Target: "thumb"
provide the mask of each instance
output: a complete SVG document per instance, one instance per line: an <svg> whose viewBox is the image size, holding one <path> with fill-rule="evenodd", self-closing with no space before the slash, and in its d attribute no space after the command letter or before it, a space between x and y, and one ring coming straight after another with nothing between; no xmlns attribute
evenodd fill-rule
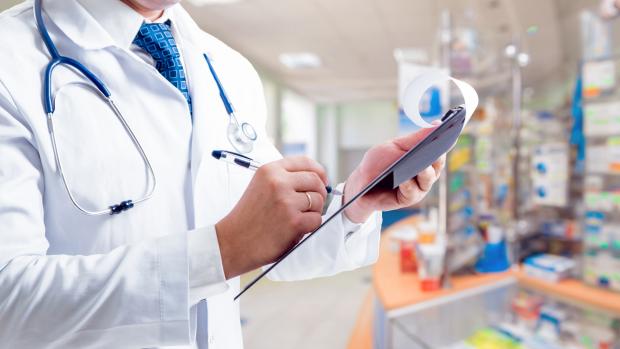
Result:
<svg viewBox="0 0 620 349"><path fill-rule="evenodd" d="M431 123L434 127L425 128L401 137L395 138L392 142L400 148L401 150L406 151L410 150L412 148L425 138L431 133L441 124L441 120L435 120Z"/></svg>

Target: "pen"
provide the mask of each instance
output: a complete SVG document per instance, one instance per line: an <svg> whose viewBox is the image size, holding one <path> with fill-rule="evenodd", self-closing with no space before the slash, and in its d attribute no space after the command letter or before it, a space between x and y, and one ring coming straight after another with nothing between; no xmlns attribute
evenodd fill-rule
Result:
<svg viewBox="0 0 620 349"><path fill-rule="evenodd" d="M259 163L248 157L234 152L223 150L213 150L212 155L215 159L224 161L228 163L236 165L250 170L255 171L260 167L260 163ZM328 194L331 194L339 196L344 194L338 190L333 188L328 184L325 188Z"/></svg>

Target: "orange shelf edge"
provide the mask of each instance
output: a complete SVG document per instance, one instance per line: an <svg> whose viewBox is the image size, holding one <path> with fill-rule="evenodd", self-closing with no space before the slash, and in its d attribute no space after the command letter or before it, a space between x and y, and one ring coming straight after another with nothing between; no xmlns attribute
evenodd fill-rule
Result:
<svg viewBox="0 0 620 349"><path fill-rule="evenodd" d="M555 298L561 299L570 303L581 305L599 310L615 315L620 315L620 293L591 286L590 286L579 280L573 279L564 280L557 283L553 283L542 280L526 275L523 270L513 272L521 286L551 295Z"/></svg>

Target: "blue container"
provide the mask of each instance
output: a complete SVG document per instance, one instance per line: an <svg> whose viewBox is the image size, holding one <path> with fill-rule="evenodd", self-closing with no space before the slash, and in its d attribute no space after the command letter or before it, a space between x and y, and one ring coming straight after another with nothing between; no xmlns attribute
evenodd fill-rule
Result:
<svg viewBox="0 0 620 349"><path fill-rule="evenodd" d="M485 247L482 255L477 262L475 266L476 270L481 273L489 273L502 272L508 270L510 266L510 263L508 259L507 246L506 241L502 240L501 242L492 244L493 243L487 243Z"/></svg>

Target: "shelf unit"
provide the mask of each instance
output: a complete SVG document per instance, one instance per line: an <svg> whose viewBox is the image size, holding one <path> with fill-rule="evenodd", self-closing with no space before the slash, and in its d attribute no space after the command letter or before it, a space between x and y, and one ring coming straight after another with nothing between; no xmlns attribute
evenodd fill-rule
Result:
<svg viewBox="0 0 620 349"><path fill-rule="evenodd" d="M585 143L584 205L585 209L583 220L584 241L583 278L587 283L620 291L620 89L617 84L620 79L620 57L610 59L585 61L582 67L583 89L583 119Z"/></svg>

